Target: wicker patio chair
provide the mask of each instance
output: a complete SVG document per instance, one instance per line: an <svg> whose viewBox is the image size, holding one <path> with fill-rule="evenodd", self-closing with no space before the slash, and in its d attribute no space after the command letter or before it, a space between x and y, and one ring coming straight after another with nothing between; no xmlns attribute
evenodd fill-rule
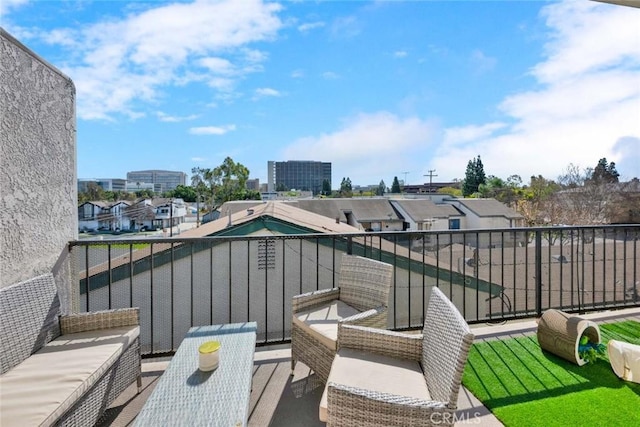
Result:
<svg viewBox="0 0 640 427"><path fill-rule="evenodd" d="M127 308L63 315L55 280L51 272L43 275L0 289L0 425L7 427L28 425L89 426L96 424L108 406L133 382L137 380L138 392L141 388L141 368L138 308Z"/></svg>
<svg viewBox="0 0 640 427"><path fill-rule="evenodd" d="M339 350L335 358L320 405L320 419L330 427L339 426L432 426L453 425L462 375L473 337L468 325L455 307L439 289L434 287L431 294L422 334L410 334L349 325L340 325L338 336Z"/></svg>
<svg viewBox="0 0 640 427"><path fill-rule="evenodd" d="M380 328L387 328L388 297L393 277L393 265L363 257L344 254L342 258L338 287L294 296L292 302L292 336L291 341L292 373L298 360L312 369L322 382L326 382L337 347L336 339L339 323L359 325Z"/></svg>

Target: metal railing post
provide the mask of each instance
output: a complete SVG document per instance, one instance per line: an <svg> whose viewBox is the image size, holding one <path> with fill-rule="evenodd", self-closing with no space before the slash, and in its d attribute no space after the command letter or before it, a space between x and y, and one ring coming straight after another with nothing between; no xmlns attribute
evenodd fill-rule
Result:
<svg viewBox="0 0 640 427"><path fill-rule="evenodd" d="M536 298L536 313L537 317L542 317L542 249L541 245L542 241L542 234L541 230L535 230L535 276Z"/></svg>

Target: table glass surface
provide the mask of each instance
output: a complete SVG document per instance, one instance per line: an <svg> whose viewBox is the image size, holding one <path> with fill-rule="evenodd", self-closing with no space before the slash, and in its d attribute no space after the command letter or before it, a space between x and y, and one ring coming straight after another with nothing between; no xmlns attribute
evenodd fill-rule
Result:
<svg viewBox="0 0 640 427"><path fill-rule="evenodd" d="M253 361L257 326L255 322L195 327L190 329L135 421L135 426L243 426L247 424L253 367ZM220 341L219 366L214 371L204 372L199 370L199 347L202 343L212 340Z"/></svg>

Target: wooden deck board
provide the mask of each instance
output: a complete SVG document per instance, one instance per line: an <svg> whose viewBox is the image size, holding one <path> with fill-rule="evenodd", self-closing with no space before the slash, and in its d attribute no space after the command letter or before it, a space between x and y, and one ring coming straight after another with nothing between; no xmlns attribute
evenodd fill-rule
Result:
<svg viewBox="0 0 640 427"><path fill-rule="evenodd" d="M253 427L304 427L325 426L318 419L318 406L325 385L318 380L311 370L302 363L297 363L294 374L291 376L290 347L286 345L279 345L272 348L260 347L256 349L248 426ZM118 427L130 425L148 397L170 360L166 358L161 360L143 359L143 388L141 394L136 394L136 384L129 387L110 407L98 426L103 427L109 426ZM473 325L477 341L535 334L536 320L529 320L496 325ZM458 406L458 419L466 417L468 423L478 424L473 418L477 414L481 417L480 426L499 426L503 425L464 387L460 392ZM626 309L618 312L608 312L584 315L600 324L628 320L640 321L640 309Z"/></svg>

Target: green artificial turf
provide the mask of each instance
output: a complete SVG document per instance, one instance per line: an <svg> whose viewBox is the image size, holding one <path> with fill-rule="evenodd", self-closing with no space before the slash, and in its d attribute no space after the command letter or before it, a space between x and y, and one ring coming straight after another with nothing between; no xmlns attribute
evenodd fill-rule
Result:
<svg viewBox="0 0 640 427"><path fill-rule="evenodd" d="M535 335L532 336L475 343L471 349L463 377L463 384L508 427L533 426L640 426L640 384L624 381L618 378L612 370L606 355L595 362L580 367L540 349ZM611 339L640 344L640 322L624 321L615 323L600 325L602 340L605 344Z"/></svg>

